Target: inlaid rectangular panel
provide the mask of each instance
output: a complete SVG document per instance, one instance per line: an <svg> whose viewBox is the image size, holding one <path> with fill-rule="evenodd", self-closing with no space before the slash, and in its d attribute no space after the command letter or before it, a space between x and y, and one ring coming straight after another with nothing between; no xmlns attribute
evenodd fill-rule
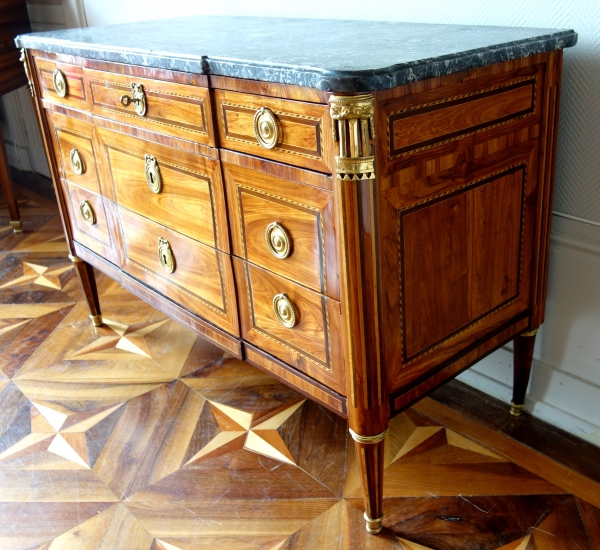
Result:
<svg viewBox="0 0 600 550"><path fill-rule="evenodd" d="M203 144L214 146L214 138L208 88L107 72L86 68L84 72L90 88L92 113L96 115L143 128L161 134L185 139ZM137 113L131 101L127 106L122 103L121 97L132 97L132 83L142 87L146 105L146 113L141 115Z"/></svg>
<svg viewBox="0 0 600 550"><path fill-rule="evenodd" d="M215 106L221 146L225 148L248 153L298 166L329 173L332 173L332 163L331 121L327 105L287 100L223 90L214 90ZM257 122L257 131L263 132L267 139L275 138L276 144L271 148L265 148L259 143L255 130L255 114L262 108L268 109L275 119L276 128L266 125L264 119Z"/></svg>
<svg viewBox="0 0 600 550"><path fill-rule="evenodd" d="M227 189L234 254L251 262L339 300L339 289L334 204L334 193L302 183L303 170L288 169L283 178L250 168L223 162L223 170ZM228 160L241 163L240 155L230 154ZM277 167L275 163L267 163Z"/></svg>
<svg viewBox="0 0 600 550"><path fill-rule="evenodd" d="M195 313L232 334L239 335L238 321L232 268L230 256L153 222L122 207L118 207L124 242L124 258L123 269L136 278ZM162 264L159 256L163 258Z"/></svg>
<svg viewBox="0 0 600 550"><path fill-rule="evenodd" d="M93 251L114 263L120 263L120 238L118 220L116 213L116 206L99 195L88 190L61 179L60 183L69 209L70 223L74 239Z"/></svg>
<svg viewBox="0 0 600 550"><path fill-rule="evenodd" d="M38 57L34 57L34 64L43 98L53 102L62 104L77 109L89 111L91 107L89 93L86 87L82 68L78 66L55 61ZM64 87L61 87L60 81L64 82Z"/></svg>
<svg viewBox="0 0 600 550"><path fill-rule="evenodd" d="M404 352L406 361L472 322L517 298L519 289L524 183L524 167L518 167L509 171L483 181L469 190L402 213L400 223L404 262L402 270L404 315Z"/></svg>
<svg viewBox="0 0 600 550"><path fill-rule="evenodd" d="M99 159L105 180L111 188L114 199L118 204L143 216L210 246L229 252L229 241L224 193L219 161L185 152L120 133L97 127L95 131L99 150Z"/></svg>
<svg viewBox="0 0 600 550"><path fill-rule="evenodd" d="M93 128L92 124L84 120L76 119L54 112L46 111L47 116L53 139L58 168L61 172L62 177L94 193L101 194L92 137Z"/></svg>
<svg viewBox="0 0 600 550"><path fill-rule="evenodd" d="M464 137L520 119L539 115L541 99L539 95L541 88L543 74L538 64L488 77L473 80L467 79L442 88L429 89L422 85L422 90L415 89L410 95L401 95L401 87L398 93L400 97L384 102L381 116L385 117L386 125L388 155L390 159L457 140Z"/></svg>
<svg viewBox="0 0 600 550"><path fill-rule="evenodd" d="M234 257L234 264L241 320L242 338L303 372L337 392L345 395L341 331L342 323L340 303L297 284ZM287 307L275 297L283 295L293 305ZM295 316L294 324L288 327L282 322ZM279 309L280 319L274 309Z"/></svg>

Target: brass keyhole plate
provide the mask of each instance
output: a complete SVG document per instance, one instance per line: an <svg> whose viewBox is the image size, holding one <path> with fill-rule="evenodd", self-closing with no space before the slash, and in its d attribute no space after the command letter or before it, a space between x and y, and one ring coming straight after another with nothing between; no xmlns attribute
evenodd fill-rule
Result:
<svg viewBox="0 0 600 550"><path fill-rule="evenodd" d="M146 154L145 157L145 176L148 186L152 192L157 194L161 192L162 188L162 180L157 160L154 156Z"/></svg>
<svg viewBox="0 0 600 550"><path fill-rule="evenodd" d="M176 267L175 259L169 242L165 239L159 236L158 241L158 255L160 263L167 273L172 273L175 271Z"/></svg>

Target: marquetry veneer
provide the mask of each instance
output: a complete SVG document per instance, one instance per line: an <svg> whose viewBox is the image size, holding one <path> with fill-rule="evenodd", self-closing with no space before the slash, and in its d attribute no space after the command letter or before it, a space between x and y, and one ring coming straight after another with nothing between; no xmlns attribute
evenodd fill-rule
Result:
<svg viewBox="0 0 600 550"><path fill-rule="evenodd" d="M381 528L383 439L389 418L508 341L516 339L514 415L523 407L536 329L543 322L562 51L554 51L365 94L330 94L309 88L124 65L31 50L27 56L70 249L87 296L95 324L102 324L92 265L120 281L123 286L238 357L242 357L349 420L361 470L368 530L375 533Z"/></svg>

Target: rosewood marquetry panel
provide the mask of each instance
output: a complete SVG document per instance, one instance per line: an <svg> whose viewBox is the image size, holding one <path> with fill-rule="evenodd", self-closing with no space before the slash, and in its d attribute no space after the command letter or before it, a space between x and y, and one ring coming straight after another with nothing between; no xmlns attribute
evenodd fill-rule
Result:
<svg viewBox="0 0 600 550"><path fill-rule="evenodd" d="M454 371L458 372L457 354L464 353L486 334L490 337L511 322L531 313L538 209L543 198L539 185L540 141L546 127L541 113L544 107L545 65L532 58L527 65L524 61L499 65L494 72L473 71L470 78L443 77L421 85L409 85L381 94L377 116L387 130L380 133L379 219L382 272L384 277L382 314L386 328L382 337L390 391L405 392L425 376L452 362Z"/></svg>

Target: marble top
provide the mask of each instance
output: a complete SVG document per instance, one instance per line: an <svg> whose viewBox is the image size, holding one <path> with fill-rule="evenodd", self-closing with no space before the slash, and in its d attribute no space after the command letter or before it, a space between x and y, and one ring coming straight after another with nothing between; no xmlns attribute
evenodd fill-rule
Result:
<svg viewBox="0 0 600 550"><path fill-rule="evenodd" d="M17 46L101 60L197 73L218 75L305 86L335 92L381 90L416 81L576 45L577 34L572 30L461 25L441 25L375 21L240 17L192 16L178 18L28 34L16 37Z"/></svg>

